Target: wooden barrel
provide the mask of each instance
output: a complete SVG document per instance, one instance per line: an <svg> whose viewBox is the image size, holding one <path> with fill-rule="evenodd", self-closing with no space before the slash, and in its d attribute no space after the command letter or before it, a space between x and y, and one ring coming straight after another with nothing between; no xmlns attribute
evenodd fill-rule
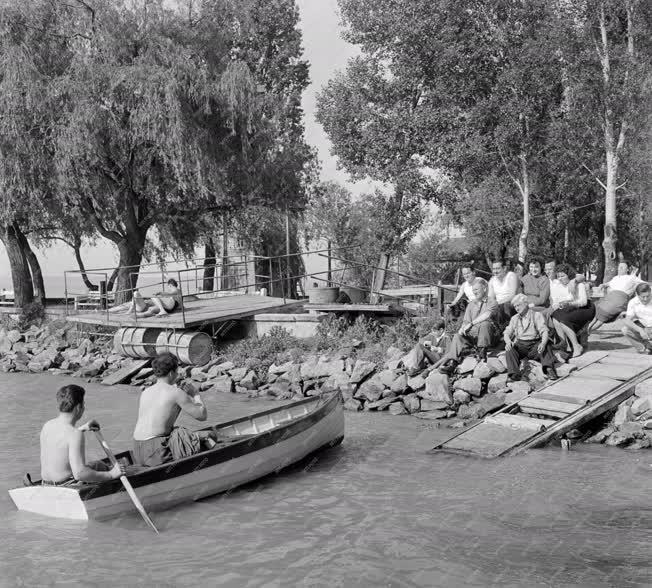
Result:
<svg viewBox="0 0 652 588"><path fill-rule="evenodd" d="M325 287L323 288L317 288L307 289L306 293L308 294L310 304L311 303L315 303L319 304L332 303L336 301L339 294L339 287Z"/></svg>
<svg viewBox="0 0 652 588"><path fill-rule="evenodd" d="M365 299L366 295L366 291L358 288L352 287L342 287L341 290L348 295L350 299L352 304L359 303L363 303Z"/></svg>
<svg viewBox="0 0 652 588"><path fill-rule="evenodd" d="M162 331L158 336L156 342L156 349L157 353L169 352L176 356L182 363L192 365L201 366L206 364L210 359L213 349L213 343L211 337L205 333L196 331Z"/></svg>
<svg viewBox="0 0 652 588"><path fill-rule="evenodd" d="M156 347L157 338L161 330L159 329L136 327L119 328L114 335L114 351L119 354L136 358L146 358L155 356L157 352Z"/></svg>

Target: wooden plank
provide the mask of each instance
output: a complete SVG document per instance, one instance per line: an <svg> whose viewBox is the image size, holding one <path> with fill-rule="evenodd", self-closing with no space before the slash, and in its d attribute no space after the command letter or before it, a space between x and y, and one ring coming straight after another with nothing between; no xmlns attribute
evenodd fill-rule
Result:
<svg viewBox="0 0 652 588"><path fill-rule="evenodd" d="M582 377L587 378L610 378L613 380L625 381L637 375L645 370L646 367L626 365L606 365L599 363L597 363L584 368L581 372Z"/></svg>
<svg viewBox="0 0 652 588"><path fill-rule="evenodd" d="M570 414L576 411L578 408L578 404L571 404L554 400L544 399L539 399L532 395L531 395L518 402L519 407L523 410L528 409L528 412L541 409L563 414Z"/></svg>
<svg viewBox="0 0 652 588"><path fill-rule="evenodd" d="M616 406L633 395L636 384L641 382L652 376L652 367L618 386L593 403L581 408L569 418L563 419L539 434L535 435L510 449L505 455L514 455L528 449L544 445L552 439L561 435L572 428L577 428Z"/></svg>
<svg viewBox="0 0 652 588"><path fill-rule="evenodd" d="M484 423L490 423L512 428L524 429L536 432L540 432L549 426L553 425L556 421L549 419L538 419L525 416L521 414L510 414L503 413L489 416L484 419Z"/></svg>
<svg viewBox="0 0 652 588"><path fill-rule="evenodd" d="M135 359L127 365L124 366L117 371L104 378L101 383L104 385L113 385L125 382L127 380L142 369L149 366L153 358L139 360Z"/></svg>
<svg viewBox="0 0 652 588"><path fill-rule="evenodd" d="M569 359L568 363L571 365L575 365L579 370L607 356L609 352L593 350L595 351L589 351L578 357Z"/></svg>
<svg viewBox="0 0 652 588"><path fill-rule="evenodd" d="M533 398L545 400L549 400L566 403L568 404L582 406L590 402L590 399L582 398L578 396L570 396L557 393L553 390L548 391L550 392L532 393L529 398Z"/></svg>
<svg viewBox="0 0 652 588"><path fill-rule="evenodd" d="M503 453L515 444L523 442L533 435L533 430L506 427L506 426L483 422L464 433L442 444L438 449L445 451L462 452L487 458L497 457Z"/></svg>
<svg viewBox="0 0 652 588"><path fill-rule="evenodd" d="M652 367L652 356L648 356L635 354L616 354L610 353L608 356L600 360L599 365L627 365L640 366L645 368Z"/></svg>
<svg viewBox="0 0 652 588"><path fill-rule="evenodd" d="M606 393L621 384L615 379L601 377L600 379L588 377L582 377L585 372L581 371L575 372L565 380L561 380L546 388L545 392L562 395L575 396L579 398L585 398L589 400L593 400ZM533 393L535 395L539 393L538 391Z"/></svg>
<svg viewBox="0 0 652 588"><path fill-rule="evenodd" d="M529 415L541 416L554 418L558 421L564 419L568 416L568 413L559 411L551 410L544 408L531 408L523 407L523 412Z"/></svg>

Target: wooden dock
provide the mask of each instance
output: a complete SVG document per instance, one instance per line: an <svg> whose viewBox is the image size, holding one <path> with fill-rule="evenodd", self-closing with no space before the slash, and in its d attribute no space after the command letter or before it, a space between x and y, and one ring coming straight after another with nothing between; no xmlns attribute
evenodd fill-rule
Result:
<svg viewBox="0 0 652 588"><path fill-rule="evenodd" d="M489 458L514 455L527 449L542 446L554 439L562 438L563 434L586 423L616 406L633 395L636 384L652 377L652 356L602 351L592 351L572 361L579 368L567 376L549 384L476 424L430 450Z"/></svg>
<svg viewBox="0 0 652 588"><path fill-rule="evenodd" d="M143 318L136 318L132 312L128 314L98 310L91 312L85 312L67 316L66 320L73 323L119 327L139 327L169 329L196 328L252 316L258 314L284 310L301 306L302 302L297 300L255 295L241 294L237 295L189 300L184 300L183 311L179 309L166 316L154 316Z"/></svg>
<svg viewBox="0 0 652 588"><path fill-rule="evenodd" d="M414 314L413 310L397 304L387 304L351 303L346 304L342 303L306 303L302 306L307 310L324 313L349 313L366 314L364 313L398 316L405 314Z"/></svg>

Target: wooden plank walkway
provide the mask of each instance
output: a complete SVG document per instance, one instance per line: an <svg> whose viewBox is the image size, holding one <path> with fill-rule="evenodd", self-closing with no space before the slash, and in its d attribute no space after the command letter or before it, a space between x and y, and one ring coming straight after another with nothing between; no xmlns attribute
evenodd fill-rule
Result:
<svg viewBox="0 0 652 588"><path fill-rule="evenodd" d="M101 311L82 313L67 316L66 320L73 323L121 327L125 326L167 329L174 329L198 327L229 321L258 314L284 310L302 305L302 301L264 296L243 294L237 295L184 301L184 313L178 310L166 316L159 317L155 316L143 318L136 318L133 314L109 313Z"/></svg>
<svg viewBox="0 0 652 588"><path fill-rule="evenodd" d="M540 446L589 421L618 405L633 394L636 384L652 377L652 356L647 356L605 351L591 351L573 361L579 368L565 377L550 383L519 401L490 416L433 448L432 452L440 451L487 458L514 455L527 449Z"/></svg>
<svg viewBox="0 0 652 588"><path fill-rule="evenodd" d="M415 311L400 305L392 304L378 304L356 303L349 304L329 303L305 303L303 307L307 310L329 313L344 313L348 312L355 313L362 313L385 314L392 315L411 314Z"/></svg>

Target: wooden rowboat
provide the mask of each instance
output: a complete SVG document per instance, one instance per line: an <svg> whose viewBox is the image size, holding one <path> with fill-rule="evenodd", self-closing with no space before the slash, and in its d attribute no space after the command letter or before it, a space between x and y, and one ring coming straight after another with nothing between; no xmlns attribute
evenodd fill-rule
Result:
<svg viewBox="0 0 652 588"><path fill-rule="evenodd" d="M344 420L342 400L339 392L333 392L268 410L217 425L217 432L226 440L214 448L186 458L155 467L142 469L128 478L146 510L162 510L177 504L195 500L226 491L291 465L312 453L341 443L344 436ZM69 486L41 486L39 480L32 485L9 490L9 494L18 509L56 517L83 520L91 519L104 520L134 511L134 506L119 480L95 484L79 483ZM116 455L118 460L131 464L132 460L129 450Z"/></svg>

